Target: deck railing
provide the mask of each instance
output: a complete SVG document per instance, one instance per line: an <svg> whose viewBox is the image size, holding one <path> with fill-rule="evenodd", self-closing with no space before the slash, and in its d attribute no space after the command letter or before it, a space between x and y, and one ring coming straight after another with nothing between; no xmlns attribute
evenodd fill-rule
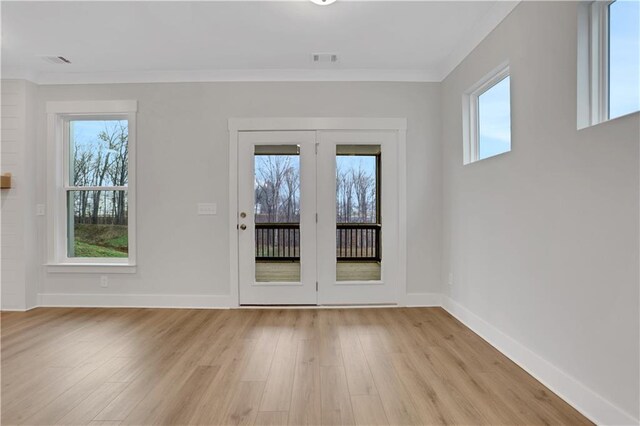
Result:
<svg viewBox="0 0 640 426"><path fill-rule="evenodd" d="M381 225L372 223L338 223L336 227L336 255L338 261L381 261L381 256ZM294 261L300 259L300 231L298 223L255 223L255 252L256 260L273 260Z"/></svg>
<svg viewBox="0 0 640 426"><path fill-rule="evenodd" d="M298 223L255 223L255 254L256 260L300 260L300 231Z"/></svg>

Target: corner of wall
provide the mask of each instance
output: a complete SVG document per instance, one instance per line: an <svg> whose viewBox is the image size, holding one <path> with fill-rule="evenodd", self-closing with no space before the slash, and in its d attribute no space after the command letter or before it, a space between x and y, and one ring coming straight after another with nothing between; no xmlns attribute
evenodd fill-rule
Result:
<svg viewBox="0 0 640 426"><path fill-rule="evenodd" d="M2 114L3 125L1 138L2 172L12 173L12 188L2 190L1 225L2 249L2 294L1 310L25 310L37 305L37 291L39 283L37 263L37 234L35 212L36 188L36 97L37 85L25 80L1 80Z"/></svg>
<svg viewBox="0 0 640 426"><path fill-rule="evenodd" d="M442 307L453 316L514 362L596 424L623 425L639 424L640 420L613 404L569 374L554 365L512 337L506 334L499 329L451 298L443 295L442 300Z"/></svg>

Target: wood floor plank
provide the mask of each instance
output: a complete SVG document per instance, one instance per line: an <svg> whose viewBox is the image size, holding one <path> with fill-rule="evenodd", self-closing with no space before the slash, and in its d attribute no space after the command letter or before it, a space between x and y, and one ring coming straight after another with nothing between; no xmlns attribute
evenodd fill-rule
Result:
<svg viewBox="0 0 640 426"><path fill-rule="evenodd" d="M450 383L454 383L461 394L470 401L480 415L479 420L485 424L505 424L511 421L519 422L520 420L510 405L506 405L496 397L489 387L479 380L477 374L473 371L462 361L456 360L450 350L438 347L432 347L429 351L431 355L430 359L433 364L435 370L443 380ZM487 411L486 407L495 407Z"/></svg>
<svg viewBox="0 0 640 426"><path fill-rule="evenodd" d="M379 341L375 344L372 344L370 348L365 350L365 355L386 415L387 420L392 424L413 425L420 425L422 422L412 401L411 396L398 376L394 367L388 354L383 351Z"/></svg>
<svg viewBox="0 0 640 426"><path fill-rule="evenodd" d="M341 320L344 321L338 328L340 343L349 389L351 395L378 395L364 352L362 348L356 327L347 320L347 314L341 311Z"/></svg>
<svg viewBox="0 0 640 426"><path fill-rule="evenodd" d="M255 421L258 414L260 402L264 391L265 382L256 382L242 381L236 388L232 399L220 424L225 425L252 425Z"/></svg>
<svg viewBox="0 0 640 426"><path fill-rule="evenodd" d="M126 361L126 358L113 358L96 368L80 380L43 407L24 420L24 423L31 425L50 425L62 418L84 400L91 394L102 386L114 372L119 370Z"/></svg>
<svg viewBox="0 0 640 426"><path fill-rule="evenodd" d="M320 366L341 366L343 363L342 352L340 344L340 339L337 324L339 320L339 311L332 309L319 310L318 321L319 345Z"/></svg>
<svg viewBox="0 0 640 426"><path fill-rule="evenodd" d="M0 424L70 424L99 426L165 424L196 425L306 425L445 424L572 425L593 424L585 417L441 308L323 309L241 309L237 310L38 308L29 312L0 313L1 370Z"/></svg>
<svg viewBox="0 0 640 426"><path fill-rule="evenodd" d="M318 338L318 315L319 311L315 309L310 310L302 310L298 313L294 327L294 333L296 339L303 340L312 340Z"/></svg>
<svg viewBox="0 0 640 426"><path fill-rule="evenodd" d="M351 398L354 414L355 424L359 426L390 425L389 421L388 421L379 396L377 395L353 395Z"/></svg>
<svg viewBox="0 0 640 426"><path fill-rule="evenodd" d="M84 346L92 348L92 351L85 351L85 360L78 359L74 364L79 365L86 362L86 358L90 358L91 362L96 363L107 360L112 356L116 355L127 347L132 348L140 347L140 334L135 331L152 329L155 323L160 321L150 322L157 319L157 314L153 313L146 315L130 317L128 327L112 332L111 336L105 338L98 344L91 342L86 342L83 335L93 330L100 329L100 323L87 330L82 329L68 334L51 342L45 343L45 347L30 351L22 356L19 365L14 365L9 361L3 359L3 388L7 386L12 387L17 393L19 387L23 385L25 373L36 376L42 369L60 365L60 360L76 348ZM173 315L164 315L169 319Z"/></svg>
<svg viewBox="0 0 640 426"><path fill-rule="evenodd" d="M298 346L298 351L296 359L296 367L292 393L292 397L288 421L290 425L320 425L322 420L321 409L320 368L318 358L318 345L316 340L302 340Z"/></svg>
<svg viewBox="0 0 640 426"><path fill-rule="evenodd" d="M251 339L238 339L224 351L220 354L219 358L215 360L216 366L219 366L219 372L211 382L208 387L203 393L203 396L194 409L188 424L218 424L222 421L222 417L225 413L227 408L231 403L233 395L233 391L239 382L245 367L253 351L255 344L255 340Z"/></svg>
<svg viewBox="0 0 640 426"><path fill-rule="evenodd" d="M242 381L266 382L273 359L278 341L279 334L281 330L280 328L268 326L275 320L276 315L276 311L268 310L263 310L261 315L262 319L265 323L265 326L261 326L256 340L256 344L250 359L246 366L242 377Z"/></svg>
<svg viewBox="0 0 640 426"><path fill-rule="evenodd" d="M109 382L105 382L97 389L59 420L55 424L66 425L74 425L87 424L92 421L95 416L128 385L127 383Z"/></svg>
<svg viewBox="0 0 640 426"><path fill-rule="evenodd" d="M218 374L220 366L197 366L186 381L181 385L179 390L165 406L159 418L163 424L172 425L182 425L188 423L196 406L204 395L205 390Z"/></svg>
<svg viewBox="0 0 640 426"><path fill-rule="evenodd" d="M261 411L263 412L259 412L254 423L255 426L280 426L288 424L288 411L275 411L267 412Z"/></svg>
<svg viewBox="0 0 640 426"><path fill-rule="evenodd" d="M187 340L189 344L183 344L176 348L162 370L162 373L154 383L150 390L121 422L125 424L138 425L147 422L162 424L164 410L177 396L184 382L189 379L197 365L198 359L202 345L206 345L206 340L200 340L201 336L206 336L209 329L215 326L215 319L206 311L201 311L194 314L198 319L194 322L194 326L184 330L180 337Z"/></svg>
<svg viewBox="0 0 640 426"><path fill-rule="evenodd" d="M260 411L289 411L295 370L296 357L298 348L299 341L295 338L293 327L297 313L296 311L289 311L287 315L288 319L284 322L285 328L280 333L266 383L263 396L260 407Z"/></svg>
<svg viewBox="0 0 640 426"><path fill-rule="evenodd" d="M402 310L399 316L389 316L384 312L387 327L394 332L402 349L403 354L392 354L393 363L405 386L409 389L417 409L425 423L431 423L431 418L435 416L446 424L477 424L482 423L482 415L478 410L461 391L458 383L453 383L435 369L432 359L432 348L437 348L436 344L443 343L433 339L433 331L429 336L417 331L424 321L432 318L418 318L414 321L407 322L407 310ZM414 396L413 390L419 391ZM439 425L439 420L433 422Z"/></svg>
<svg viewBox="0 0 640 426"><path fill-rule="evenodd" d="M509 403L517 403L524 400L530 410L536 413L536 416L543 419L550 418L552 423L561 424L582 425L591 423L575 409L567 404L559 397L536 380L518 366L511 362L511 365L504 363L492 372L492 379L495 387L507 392L512 395L505 400Z"/></svg>
<svg viewBox="0 0 640 426"><path fill-rule="evenodd" d="M323 425L353 425L355 424L349 391L343 365L331 366L320 366L321 400L321 416Z"/></svg>
<svg viewBox="0 0 640 426"><path fill-rule="evenodd" d="M123 421L147 396L151 395L143 407L152 409L155 416L160 408L162 400L167 397L163 390L163 386L175 386L174 378L187 371L190 367L179 363L180 358L183 357L185 347L192 347L188 343L205 325L207 318L205 311L192 312L193 316L189 322L189 315L182 312L176 321L169 323L167 330L151 332L158 337L140 351L142 355L134 372L128 372L125 379L118 373L109 379L115 381L130 380L131 384L96 416L95 420L110 420ZM182 332L176 332L176 328Z"/></svg>

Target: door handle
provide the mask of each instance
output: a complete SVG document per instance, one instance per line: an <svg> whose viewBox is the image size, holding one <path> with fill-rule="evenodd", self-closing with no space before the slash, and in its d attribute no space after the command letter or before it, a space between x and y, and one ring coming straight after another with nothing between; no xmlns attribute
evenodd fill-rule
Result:
<svg viewBox="0 0 640 426"><path fill-rule="evenodd" d="M247 226L245 224L241 224L240 227L241 230L246 230Z"/></svg>

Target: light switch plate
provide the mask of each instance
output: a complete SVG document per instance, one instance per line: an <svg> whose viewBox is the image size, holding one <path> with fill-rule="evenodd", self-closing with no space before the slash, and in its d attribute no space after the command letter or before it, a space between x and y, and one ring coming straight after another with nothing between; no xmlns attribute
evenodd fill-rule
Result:
<svg viewBox="0 0 640 426"><path fill-rule="evenodd" d="M45 214L45 205L43 204L37 204L36 207L36 215L39 216L44 216Z"/></svg>
<svg viewBox="0 0 640 426"><path fill-rule="evenodd" d="M198 203L197 208L198 215L215 215L217 212L217 205L214 203Z"/></svg>

